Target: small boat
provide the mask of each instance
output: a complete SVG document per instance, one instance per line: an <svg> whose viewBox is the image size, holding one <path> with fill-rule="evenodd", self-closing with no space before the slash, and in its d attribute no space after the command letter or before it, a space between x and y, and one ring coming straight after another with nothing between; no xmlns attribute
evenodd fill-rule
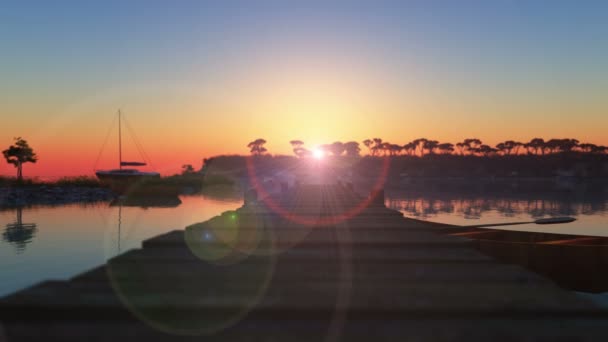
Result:
<svg viewBox="0 0 608 342"><path fill-rule="evenodd" d="M146 166L148 163L142 162L122 161L122 115L120 109L118 112L118 122L119 132L118 136L119 162L117 169L103 170L96 171L95 174L102 183L110 187L112 191L118 194L131 194L135 193L139 195L153 195L157 193L165 195L169 194L174 195L178 195L178 189L172 186L164 185L161 180L159 172L146 172L138 170L134 168L122 168L126 167Z"/></svg>
<svg viewBox="0 0 608 342"><path fill-rule="evenodd" d="M608 267L608 237L567 234L544 233L495 229L460 227L440 228L443 234L471 239L473 244L478 250L503 262L517 264L550 278L561 287L582 292L600 293L608 291L608 275L605 271ZM536 224L548 224L557 220L565 221L562 217L553 219L544 219Z"/></svg>

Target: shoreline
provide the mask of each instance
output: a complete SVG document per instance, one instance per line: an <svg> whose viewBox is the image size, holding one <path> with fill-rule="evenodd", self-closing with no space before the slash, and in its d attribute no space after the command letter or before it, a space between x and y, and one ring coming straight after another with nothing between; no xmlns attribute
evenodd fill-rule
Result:
<svg viewBox="0 0 608 342"><path fill-rule="evenodd" d="M29 185L31 186L7 187L0 187L0 209L9 209L27 206L44 205L59 205L77 203L90 203L108 201L115 198L114 193L109 189L101 187L83 186L60 186L38 185Z"/></svg>

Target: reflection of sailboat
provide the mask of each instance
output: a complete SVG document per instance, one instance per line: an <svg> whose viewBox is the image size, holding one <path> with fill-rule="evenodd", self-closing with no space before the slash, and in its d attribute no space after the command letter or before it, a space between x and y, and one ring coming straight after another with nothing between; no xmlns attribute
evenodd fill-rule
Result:
<svg viewBox="0 0 608 342"><path fill-rule="evenodd" d="M147 196L122 196L117 198L110 202L110 206L115 206L140 207L146 209L150 207L157 208L170 208L179 206L182 203L178 196L155 196L151 197Z"/></svg>
<svg viewBox="0 0 608 342"><path fill-rule="evenodd" d="M148 165L144 162L122 161L122 121L123 119L120 111L118 111L118 126L119 130L118 139L118 156L119 160L118 169L104 170L96 171L96 175L102 183L104 183L110 186L112 190L118 193L124 193L133 190L135 184L143 185L147 182L160 179L160 174L157 172L145 172L132 168L123 168L123 166L129 166L133 167L138 166L143 166ZM140 144L135 140L138 148L143 159L145 154ZM150 187L146 185L145 188L150 191ZM130 132L134 139L133 132ZM129 129L131 128L127 125Z"/></svg>
<svg viewBox="0 0 608 342"><path fill-rule="evenodd" d="M144 209L153 208L173 208L178 206L182 203L178 196L155 196L151 197L135 196L122 196L113 200L109 205L112 207L118 206L118 220L117 231L118 235L117 240L117 252L121 253L121 242L122 220L122 210L123 206L128 207L139 207Z"/></svg>
<svg viewBox="0 0 608 342"><path fill-rule="evenodd" d="M25 250L26 245L32 241L37 229L36 223L22 223L22 208L16 208L16 219L14 223L7 224L4 232L3 233L3 240L15 245L18 252Z"/></svg>

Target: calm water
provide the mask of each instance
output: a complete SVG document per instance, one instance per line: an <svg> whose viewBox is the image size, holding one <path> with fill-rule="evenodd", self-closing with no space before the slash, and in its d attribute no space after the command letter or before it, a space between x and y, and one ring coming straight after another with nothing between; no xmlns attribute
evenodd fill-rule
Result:
<svg viewBox="0 0 608 342"><path fill-rule="evenodd" d="M142 240L175 229L181 229L193 223L204 221L224 211L237 208L243 203L240 197L221 198L197 195L181 197L181 203L168 203L166 207L116 206L103 203L92 205L73 205L16 209L0 211L0 228L2 232L0 243L0 296L47 279L66 279L100 264L119 253L140 246ZM594 191L535 191L533 195L518 191L443 191L439 189L429 189L422 191L406 188L386 191L386 204L410 217L446 223L466 225L532 220L542 217L567 215L577 217L577 221L569 224L547 226L527 225L515 226L511 229L590 235L608 236L608 192L594 187ZM15 229L16 221L21 224Z"/></svg>
<svg viewBox="0 0 608 342"><path fill-rule="evenodd" d="M490 223L522 222L533 221L540 218L562 216L572 216L578 220L569 224L547 225L541 225L529 224L503 227L499 229L599 236L608 236L608 193L602 190L589 192L581 191L550 191L527 194L491 192L486 191L467 193L432 191L420 192L404 189L398 190L386 191L386 205L400 211L407 217L437 222L460 225L474 225Z"/></svg>
<svg viewBox="0 0 608 342"><path fill-rule="evenodd" d="M224 211L234 209L242 205L240 198L220 199L200 196L181 196L181 202L165 204L170 207L111 206L107 203L100 203L92 205L68 205L53 207L39 207L0 211L0 228L2 232L2 238L0 242L0 296L44 280L53 279L66 279L100 264L119 253L132 248L140 247L141 241L168 231L183 228L194 223L204 221ZM11 229L20 218L21 227Z"/></svg>

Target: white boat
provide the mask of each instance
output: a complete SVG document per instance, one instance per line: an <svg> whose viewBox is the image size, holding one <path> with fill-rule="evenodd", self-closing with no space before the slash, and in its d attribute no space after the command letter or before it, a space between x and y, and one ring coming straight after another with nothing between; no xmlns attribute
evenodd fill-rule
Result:
<svg viewBox="0 0 608 342"><path fill-rule="evenodd" d="M143 162L131 162L122 160L122 119L120 109L118 115L119 135L118 133L119 159L119 164L117 169L105 170L99 170L95 172L96 175L101 182L110 186L112 190L118 193L125 193L136 184L143 184L143 181L158 179L160 179L160 173L156 172L146 172L131 168L124 168L122 167L135 166L146 166L147 164Z"/></svg>

